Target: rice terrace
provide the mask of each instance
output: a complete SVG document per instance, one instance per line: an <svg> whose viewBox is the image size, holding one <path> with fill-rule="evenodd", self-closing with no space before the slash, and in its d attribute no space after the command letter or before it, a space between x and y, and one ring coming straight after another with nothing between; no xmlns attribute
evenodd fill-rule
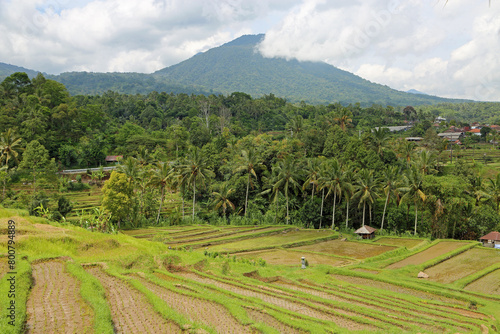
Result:
<svg viewBox="0 0 500 334"><path fill-rule="evenodd" d="M288 226L215 226L205 225L134 229L115 234L94 233L79 227L50 222L20 210L0 209L0 246L6 250L9 243L9 221L15 222L15 299L5 298L12 289L12 275L7 252L0 257L1 333L352 333L495 333L500 329L500 250L483 247L479 242L382 236L369 240L361 240L330 230L311 230ZM15 300L15 317L7 311ZM429 278L417 278L420 272L426 273ZM307 265L304 269L300 263L303 256Z"/></svg>

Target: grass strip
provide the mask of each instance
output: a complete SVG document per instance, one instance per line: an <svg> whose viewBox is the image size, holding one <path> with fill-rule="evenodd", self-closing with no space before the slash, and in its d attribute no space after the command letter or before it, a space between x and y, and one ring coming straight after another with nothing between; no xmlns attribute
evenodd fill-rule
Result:
<svg viewBox="0 0 500 334"><path fill-rule="evenodd" d="M437 257L422 264L417 267L422 267L423 270L427 269L438 264L447 260L462 253L479 245L481 245L481 243L477 242L473 243L470 243L452 251Z"/></svg>
<svg viewBox="0 0 500 334"><path fill-rule="evenodd" d="M67 271L77 278L81 282L80 293L84 300L90 304L94 311L94 325L95 333L113 334L114 332L110 308L107 302L104 289L98 279L88 273L78 264L67 260L66 265Z"/></svg>
<svg viewBox="0 0 500 334"><path fill-rule="evenodd" d="M266 309L267 314L268 313L279 321L292 327L313 333L327 333L325 332L348 333L334 323L330 321L326 321L297 313L284 308L273 305L254 297L248 297L223 289L213 285L204 283L189 279L179 275L176 275L166 271L158 270L158 272L177 279L191 285L198 286L206 290L207 289L215 291L223 296L228 296L237 300L240 300L253 306L258 305ZM203 277L211 278L211 275L204 275L203 273L195 272L197 274Z"/></svg>
<svg viewBox="0 0 500 334"><path fill-rule="evenodd" d="M11 284L8 280L12 275L5 274L0 282L0 307L1 311L0 318L0 333L5 334L11 334L24 333L27 318L26 309L26 305L29 293L32 286L32 271L29 262L25 259L18 259L16 260L15 277L15 297L13 296L9 297L11 288ZM10 307L12 299L15 303L15 321L7 316L9 315L8 308ZM9 324L10 321L14 321L14 325Z"/></svg>

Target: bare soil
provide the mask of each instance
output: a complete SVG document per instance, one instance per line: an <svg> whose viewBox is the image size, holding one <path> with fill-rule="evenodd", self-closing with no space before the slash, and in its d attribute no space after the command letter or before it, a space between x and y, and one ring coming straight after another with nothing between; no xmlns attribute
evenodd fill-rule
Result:
<svg viewBox="0 0 500 334"><path fill-rule="evenodd" d="M279 321L275 318L269 314L264 311L266 310L259 310L252 308L248 308L247 311L248 316L255 322L260 322L264 323L269 326L274 328L281 333L300 334L304 334L309 332L294 328L283 323Z"/></svg>
<svg viewBox="0 0 500 334"><path fill-rule="evenodd" d="M403 287L389 283L359 277L339 275L331 275L335 278L341 281L344 281L352 284L369 286L398 293L414 296L423 299L431 300L435 300L447 303L454 305L459 305L463 306L467 304L465 302L430 293Z"/></svg>
<svg viewBox="0 0 500 334"><path fill-rule="evenodd" d="M395 238L381 238L374 242L374 243L378 243L388 245L393 245L399 247L405 247L408 249L415 247L424 241L421 239L415 239Z"/></svg>
<svg viewBox="0 0 500 334"><path fill-rule="evenodd" d="M467 244L467 243L456 242L448 241L442 241L437 244L423 251L413 255L401 261L392 264L386 267L386 269L397 269L403 267L407 265L418 265L450 252Z"/></svg>
<svg viewBox="0 0 500 334"><path fill-rule="evenodd" d="M450 283L493 265L500 262L500 258L499 254L496 250L487 248L480 248L476 247L445 261L425 270L428 275L430 280L442 283Z"/></svg>
<svg viewBox="0 0 500 334"><path fill-rule="evenodd" d="M396 247L378 245L374 244L361 243L357 242L343 241L336 239L311 245L301 246L293 249L300 250L311 251L334 255L338 256L349 257L356 259L363 259L379 255L388 251L396 249Z"/></svg>
<svg viewBox="0 0 500 334"><path fill-rule="evenodd" d="M194 322L204 323L213 328L219 333L253 333L250 327L239 323L222 305L203 299L184 295L159 286L143 278L138 278L142 284L156 295L162 299L171 307L180 313L184 314Z"/></svg>
<svg viewBox="0 0 500 334"><path fill-rule="evenodd" d="M89 267L85 269L97 278L103 286L106 292L106 297L110 306L112 319L117 334L118 333L180 333L182 332L178 325L163 318L156 312L151 304L149 304L145 296L125 282L117 278L107 274L97 267Z"/></svg>
<svg viewBox="0 0 500 334"><path fill-rule="evenodd" d="M267 303L304 315L319 319L333 322L340 327L350 330L374 330L378 328L371 325L359 323L352 320L323 311L306 305L268 294L264 292L260 292L244 288L209 278L203 277L193 273L180 273L180 275L186 278L194 280L205 284L209 284L243 296L257 298ZM346 313L345 311L338 309L334 310L340 313Z"/></svg>
<svg viewBox="0 0 500 334"><path fill-rule="evenodd" d="M334 256L323 255L307 252L301 252L289 250L267 250L263 251L254 251L234 254L238 257L242 257L252 259L258 259L260 258L266 261L266 263L274 265L288 265L301 266L301 257L304 256L307 260L309 265L321 264L335 266L342 266L353 262L347 259L332 257Z"/></svg>
<svg viewBox="0 0 500 334"><path fill-rule="evenodd" d="M83 299L80 294L80 282L73 276L65 271L64 263L60 261L50 261L33 264L32 269L33 277L34 281L32 290L27 301L27 333L93 333L94 313L92 309Z"/></svg>
<svg viewBox="0 0 500 334"><path fill-rule="evenodd" d="M488 294L493 294L500 295L500 269L490 273L471 283L465 287L465 290L483 293Z"/></svg>

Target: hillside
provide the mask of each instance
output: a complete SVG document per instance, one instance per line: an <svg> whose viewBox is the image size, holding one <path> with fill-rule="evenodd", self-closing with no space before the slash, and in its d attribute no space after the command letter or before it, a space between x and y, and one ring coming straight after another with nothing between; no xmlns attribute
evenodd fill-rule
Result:
<svg viewBox="0 0 500 334"><path fill-rule="evenodd" d="M255 97L272 94L292 102L304 101L315 104L327 104L339 102L345 105L359 102L363 107L374 104L398 106L462 102L466 100L447 99L429 95L397 91L386 86L374 83L325 63L319 62L304 62L274 58L265 58L256 51L256 47L264 35L245 35L223 45L198 54L180 63L160 70L152 74L134 73L104 73L70 72L46 76L64 84L72 95L101 94L109 90L126 94L146 94L153 91L172 93L201 94L230 94L234 92L243 92ZM30 77L35 76L37 72L14 66L0 63L0 80L17 71L27 72Z"/></svg>
<svg viewBox="0 0 500 334"><path fill-rule="evenodd" d="M451 102L460 102L452 100L426 95L417 95L398 91L382 85L374 83L325 63L317 62L303 62L274 58L265 58L256 51L256 47L264 35L245 35L233 41L199 54L176 65L161 70L154 73L155 77L165 78L179 83L197 85L207 87L227 94L236 91L241 91L256 97L271 93L277 96L286 98L292 101L304 101L310 103L325 103L340 102L344 104L359 102L363 105L370 105L374 103L385 105L410 105L433 104L446 101Z"/></svg>

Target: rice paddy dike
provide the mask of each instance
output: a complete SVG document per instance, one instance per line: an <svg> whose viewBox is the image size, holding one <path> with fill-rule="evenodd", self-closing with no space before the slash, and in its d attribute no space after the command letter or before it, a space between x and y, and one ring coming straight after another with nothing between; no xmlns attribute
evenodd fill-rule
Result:
<svg viewBox="0 0 500 334"><path fill-rule="evenodd" d="M483 248L477 241L434 240L383 236L370 240L361 240L329 230L309 230L286 226L178 226L129 230L113 235L97 233L70 225L63 225L27 215L25 211L0 209L0 333L292 333L496 333L500 327L500 250ZM9 220L15 221L15 274L9 266ZM12 276L15 276L15 297L9 297ZM15 321L8 317L12 300L15 304ZM308 267L301 269L301 257L307 260ZM417 278L420 272L426 273L429 278Z"/></svg>

